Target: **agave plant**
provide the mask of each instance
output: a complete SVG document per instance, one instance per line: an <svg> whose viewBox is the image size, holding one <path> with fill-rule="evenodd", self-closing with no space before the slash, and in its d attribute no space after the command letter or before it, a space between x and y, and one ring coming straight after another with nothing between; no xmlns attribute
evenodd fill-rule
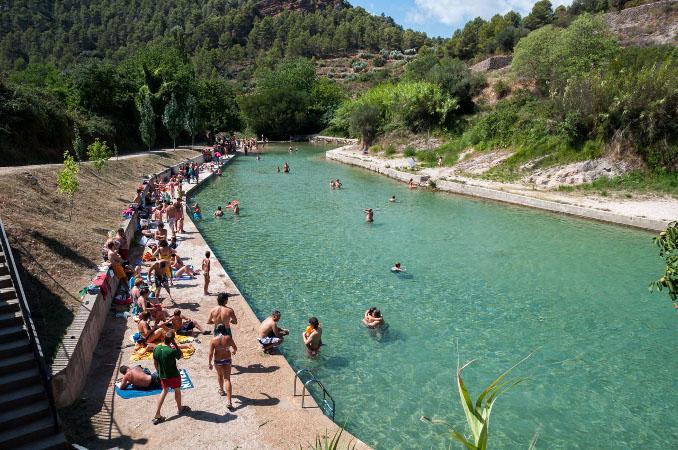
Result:
<svg viewBox="0 0 678 450"><path fill-rule="evenodd" d="M515 365L507 370L494 380L480 395L474 403L462 379L462 371L475 361L473 359L457 369L457 385L463 410L474 441L471 441L459 431L452 429L452 437L463 444L468 450L485 450L488 446L490 414L495 401L501 396L517 385L523 382L526 378L507 379L508 374L516 367L531 356L530 354ZM447 423L441 420L423 417L420 419L434 423ZM534 447L536 440L536 435L530 447Z"/></svg>
<svg viewBox="0 0 678 450"><path fill-rule="evenodd" d="M307 448L310 450L338 450L341 437L344 430L343 428L339 428L331 438L326 433L322 437L317 434L315 440L314 444L309 444ZM356 448L356 444L350 441L346 445L346 450L353 450ZM300 445L300 450L303 450L303 446Z"/></svg>

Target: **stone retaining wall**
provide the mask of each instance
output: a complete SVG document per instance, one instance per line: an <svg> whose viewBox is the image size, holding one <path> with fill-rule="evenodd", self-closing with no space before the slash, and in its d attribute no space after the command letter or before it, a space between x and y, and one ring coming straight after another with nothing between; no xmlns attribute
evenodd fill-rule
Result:
<svg viewBox="0 0 678 450"><path fill-rule="evenodd" d="M443 191L529 207L601 221L655 231L663 231L669 222L621 215L611 212L598 210L536 198L478 186L457 182L441 180L435 180L437 190ZM342 152L346 147L337 149L326 152L326 158L332 160L364 168L407 183L410 179L419 184L428 182L428 178L389 168L385 168L378 164L353 157Z"/></svg>
<svg viewBox="0 0 678 450"><path fill-rule="evenodd" d="M309 142L313 143L336 144L348 145L351 144L355 145L359 142L358 139L344 138L339 137L327 136L314 135L309 137Z"/></svg>
<svg viewBox="0 0 678 450"><path fill-rule="evenodd" d="M51 368L52 372L52 389L54 394L56 406L60 408L70 405L77 399L85 384L90 367L93 355L110 309L113 297L118 287L118 281L110 269L106 269L94 274L93 278L99 274L108 272L110 279L106 297L101 293L94 295L87 294L83 298L81 306L74 312L74 319L66 332L63 341L60 345ZM125 220L120 227L124 229L128 242L132 243L134 238L139 220L136 212L131 218ZM162 178L170 175L171 171L177 169L182 163L171 167L157 174L150 175ZM187 160L191 162L202 162L204 156L200 155ZM143 195L147 194L148 184L144 189Z"/></svg>

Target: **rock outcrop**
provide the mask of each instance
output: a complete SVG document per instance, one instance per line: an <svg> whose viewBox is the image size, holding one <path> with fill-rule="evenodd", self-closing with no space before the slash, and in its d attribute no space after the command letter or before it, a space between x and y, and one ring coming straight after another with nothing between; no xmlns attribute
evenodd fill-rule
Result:
<svg viewBox="0 0 678 450"><path fill-rule="evenodd" d="M611 31L618 36L621 45L649 46L656 45L676 45L678 41L678 0L665 0L656 2L605 14L604 18Z"/></svg>
<svg viewBox="0 0 678 450"><path fill-rule="evenodd" d="M500 69L511 65L513 55L496 55L488 58L470 67L471 70L475 72L487 72Z"/></svg>

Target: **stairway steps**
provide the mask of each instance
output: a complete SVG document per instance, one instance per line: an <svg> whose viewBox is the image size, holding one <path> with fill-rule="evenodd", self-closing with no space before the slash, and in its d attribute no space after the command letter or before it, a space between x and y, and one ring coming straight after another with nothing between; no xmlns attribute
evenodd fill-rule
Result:
<svg viewBox="0 0 678 450"><path fill-rule="evenodd" d="M10 275L9 269L8 265L4 262L0 262L0 275Z"/></svg>
<svg viewBox="0 0 678 450"><path fill-rule="evenodd" d="M14 372L8 374L0 375L0 394L5 393L31 385L35 383L41 383L42 381L38 369L34 367L30 369Z"/></svg>
<svg viewBox="0 0 678 450"><path fill-rule="evenodd" d="M33 367L37 367L37 363L34 354L31 352L27 352L22 354L0 359L0 374L12 373L18 370L22 370L27 369Z"/></svg>
<svg viewBox="0 0 678 450"><path fill-rule="evenodd" d="M12 286L11 288L4 288L0 289L0 300L5 300L16 299L17 295L15 290Z"/></svg>
<svg viewBox="0 0 678 450"><path fill-rule="evenodd" d="M54 423L51 417L46 417L20 427L16 427L10 430L0 432L0 448L13 448L30 443L30 448L35 448L32 441L34 441L44 437L55 433Z"/></svg>
<svg viewBox="0 0 678 450"><path fill-rule="evenodd" d="M16 389L0 395L0 411L4 411L10 408L14 408L47 398L47 396L41 383L36 383L25 387Z"/></svg>
<svg viewBox="0 0 678 450"><path fill-rule="evenodd" d="M17 447L16 450L49 450L68 449L72 448L70 444L67 441L63 433L58 433L30 443L30 444L23 446Z"/></svg>
<svg viewBox="0 0 678 450"><path fill-rule="evenodd" d="M20 309L19 300L16 298L12 299L4 300L0 299L0 314L15 312L18 312Z"/></svg>
<svg viewBox="0 0 678 450"><path fill-rule="evenodd" d="M26 330L22 324L17 324L12 326L8 326L0 328L0 341L5 341L11 339L15 339L19 338L24 337L28 340L28 335Z"/></svg>
<svg viewBox="0 0 678 450"><path fill-rule="evenodd" d="M0 348L0 357L2 359L25 353L32 353L30 342L27 338L18 338L10 341L1 341Z"/></svg>
<svg viewBox="0 0 678 450"><path fill-rule="evenodd" d="M5 276L0 276L0 288L8 288L13 287L11 276L7 275L3 275Z"/></svg>
<svg viewBox="0 0 678 450"><path fill-rule="evenodd" d="M23 427L29 423L51 415L49 401L45 399L40 401L31 403L23 406L0 413L0 431L8 430L15 427Z"/></svg>
<svg viewBox="0 0 678 450"><path fill-rule="evenodd" d="M11 326L17 324L23 323L23 319L22 315L18 312L11 312L9 313L0 314L0 327Z"/></svg>

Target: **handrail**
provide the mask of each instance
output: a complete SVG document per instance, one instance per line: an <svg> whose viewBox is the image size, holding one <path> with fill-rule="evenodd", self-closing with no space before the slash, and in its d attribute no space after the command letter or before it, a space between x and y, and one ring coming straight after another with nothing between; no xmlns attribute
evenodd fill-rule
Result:
<svg viewBox="0 0 678 450"><path fill-rule="evenodd" d="M50 408L54 422L54 429L55 433L59 433L59 420L52 390L51 381L51 372L48 368L40 345L22 284L19 275L18 269L1 219L0 220L0 245L4 251L5 255L5 262L8 266L10 274L18 300L19 305L22 313L31 348L38 363L39 372L49 400Z"/></svg>
<svg viewBox="0 0 678 450"><path fill-rule="evenodd" d="M304 408L306 392L308 391L310 396L310 391L308 388L310 384L315 383L322 389L323 397L322 401L325 406L330 409L332 416L332 421L335 418L336 404L333 398L324 386L309 369L300 369L295 373L294 382L294 396L297 397L297 378L303 385L302 394L301 392L302 400L302 408ZM305 382L301 382L301 375L304 373L309 374L310 379ZM331 409L327 399L327 397L332 403Z"/></svg>

